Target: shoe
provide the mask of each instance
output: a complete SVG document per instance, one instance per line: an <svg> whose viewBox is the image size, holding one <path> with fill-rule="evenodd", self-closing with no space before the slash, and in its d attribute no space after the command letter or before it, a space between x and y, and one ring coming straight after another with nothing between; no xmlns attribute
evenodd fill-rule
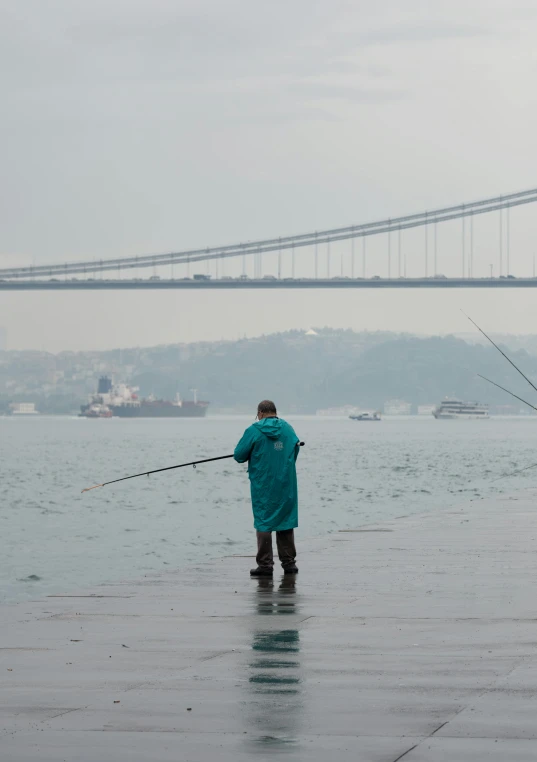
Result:
<svg viewBox="0 0 537 762"><path fill-rule="evenodd" d="M255 577L273 577L273 569L265 567L259 567L250 570L250 576Z"/></svg>
<svg viewBox="0 0 537 762"><path fill-rule="evenodd" d="M299 570L298 569L295 564L295 566L285 568L284 570L284 574L297 574Z"/></svg>

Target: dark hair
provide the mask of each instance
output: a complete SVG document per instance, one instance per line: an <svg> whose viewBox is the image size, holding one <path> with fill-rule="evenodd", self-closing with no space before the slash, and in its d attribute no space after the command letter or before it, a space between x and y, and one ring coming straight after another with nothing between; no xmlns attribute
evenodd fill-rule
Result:
<svg viewBox="0 0 537 762"><path fill-rule="evenodd" d="M257 408L258 414L272 414L276 415L277 411L274 402L268 400L264 400L259 403Z"/></svg>

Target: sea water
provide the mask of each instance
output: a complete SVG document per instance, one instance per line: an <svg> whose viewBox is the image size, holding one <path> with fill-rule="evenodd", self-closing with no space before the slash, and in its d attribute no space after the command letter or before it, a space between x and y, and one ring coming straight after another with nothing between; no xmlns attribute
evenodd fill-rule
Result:
<svg viewBox="0 0 537 762"><path fill-rule="evenodd" d="M14 602L116 580L136 578L148 573L230 555L254 555L255 545L246 466L225 460L134 479L81 494L83 488L122 476L187 461L229 454L251 420L239 417L211 417L204 419L93 420L64 417L0 418L0 602ZM492 419L485 421L437 421L431 418L386 418L380 422L356 422L342 418L290 417L289 421L306 444L298 457L299 503L298 552L301 539L378 522L398 516L427 511L437 511L501 493L512 493L537 483L537 468L514 477L494 481L499 475L537 462L534 444L537 433L537 418ZM244 558L246 575L254 560Z"/></svg>

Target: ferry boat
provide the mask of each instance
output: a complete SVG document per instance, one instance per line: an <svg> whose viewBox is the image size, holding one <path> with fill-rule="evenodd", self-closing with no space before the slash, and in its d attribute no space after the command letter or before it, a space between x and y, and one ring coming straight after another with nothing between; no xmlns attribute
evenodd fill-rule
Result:
<svg viewBox="0 0 537 762"><path fill-rule="evenodd" d="M379 412L365 411L360 413L348 416L351 420L367 422L365 421L381 421L381 418Z"/></svg>
<svg viewBox="0 0 537 762"><path fill-rule="evenodd" d="M465 402L455 399L446 398L431 412L436 419L489 419L489 412L488 405L475 402Z"/></svg>

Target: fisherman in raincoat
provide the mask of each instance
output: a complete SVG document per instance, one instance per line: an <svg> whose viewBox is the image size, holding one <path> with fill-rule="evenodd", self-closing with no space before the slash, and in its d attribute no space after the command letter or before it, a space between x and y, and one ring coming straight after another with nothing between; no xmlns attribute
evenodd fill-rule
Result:
<svg viewBox="0 0 537 762"><path fill-rule="evenodd" d="M300 449L299 440L292 427L277 415L276 407L272 401L266 400L259 403L257 413L257 421L247 429L235 449L234 458L239 464L248 461L248 471L251 488L251 495L258 550L256 559L258 566L250 571L251 577L273 576L272 534L275 530L278 555L285 574L296 574L298 570L295 563L296 555L293 529L298 526L298 499L296 469L295 464Z"/></svg>

